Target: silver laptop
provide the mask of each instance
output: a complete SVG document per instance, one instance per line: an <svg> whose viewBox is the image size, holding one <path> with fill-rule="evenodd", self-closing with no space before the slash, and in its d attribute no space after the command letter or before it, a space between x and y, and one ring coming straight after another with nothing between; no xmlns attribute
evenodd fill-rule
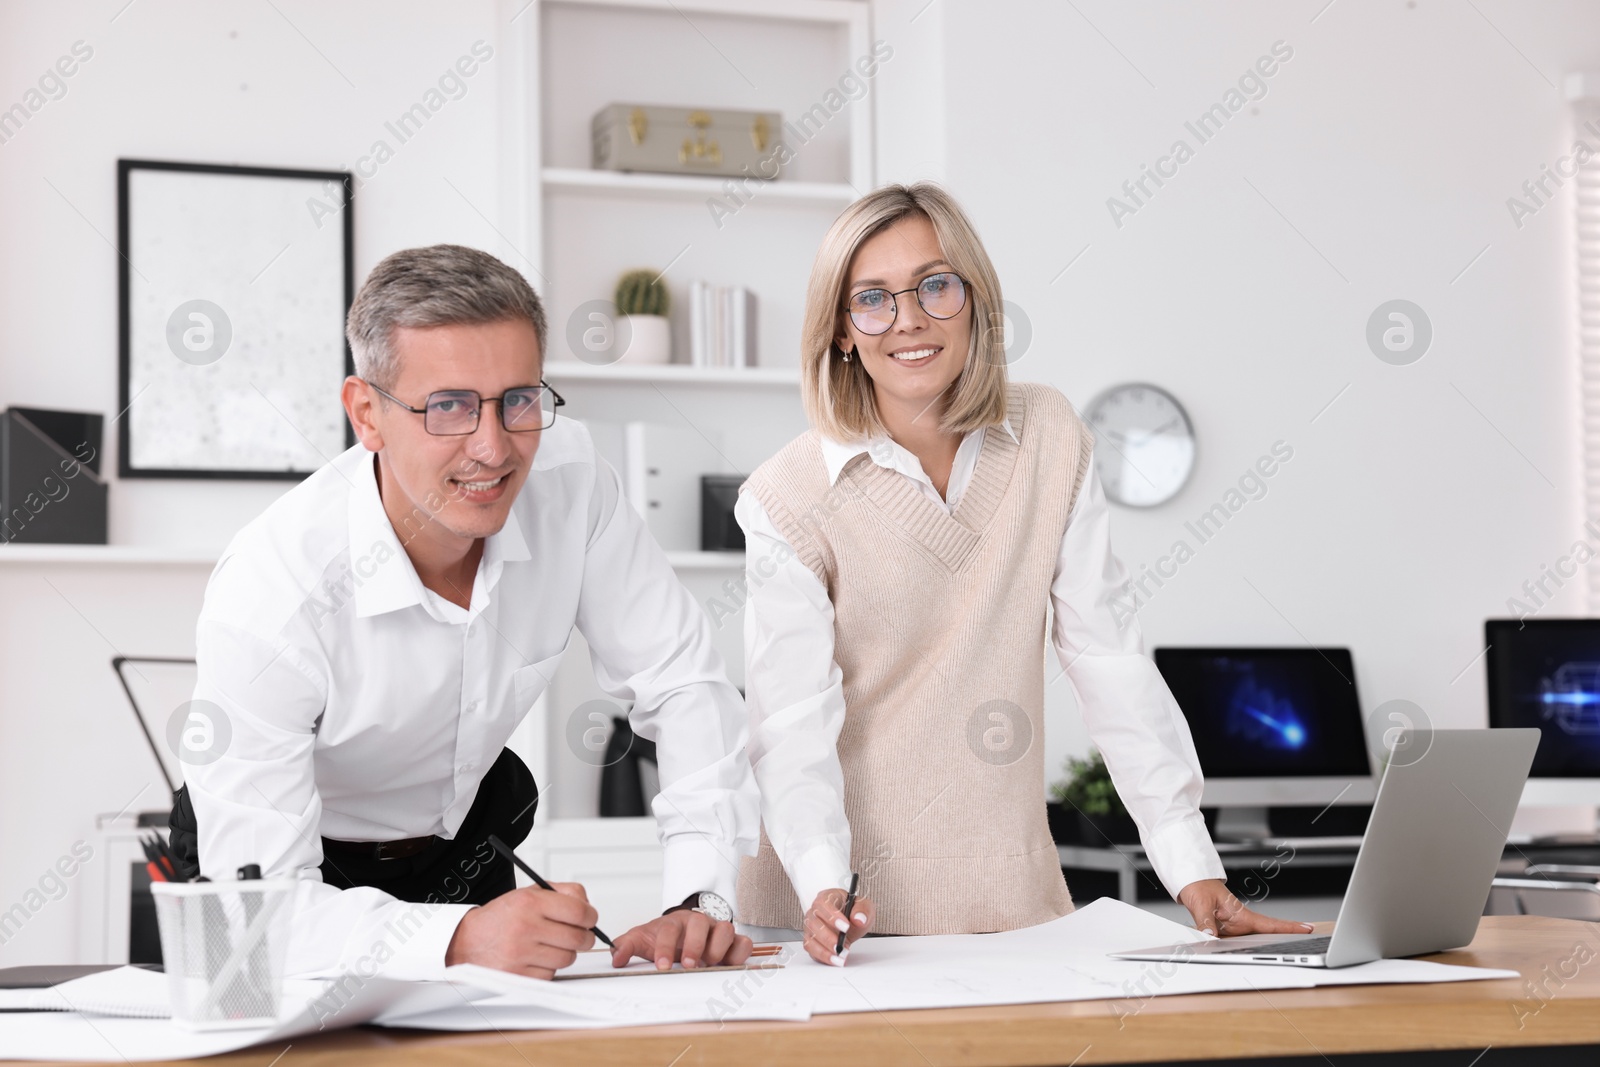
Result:
<svg viewBox="0 0 1600 1067"><path fill-rule="evenodd" d="M1394 751L1425 753L1413 761L1391 764L1384 773L1332 936L1251 935L1112 954L1117 959L1232 964L1340 967L1386 958L1413 956L1466 946L1474 938L1540 737L1538 728L1481 730L1405 731Z"/></svg>

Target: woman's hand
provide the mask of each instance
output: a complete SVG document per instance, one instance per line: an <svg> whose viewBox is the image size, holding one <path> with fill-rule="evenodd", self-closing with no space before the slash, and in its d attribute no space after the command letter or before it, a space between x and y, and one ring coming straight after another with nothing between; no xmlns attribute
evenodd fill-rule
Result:
<svg viewBox="0 0 1600 1067"><path fill-rule="evenodd" d="M1178 899L1187 908L1194 920L1196 928L1206 933L1227 937L1251 934L1310 933L1316 928L1310 923L1280 920L1251 911L1218 878L1192 882L1181 890Z"/></svg>
<svg viewBox="0 0 1600 1067"><path fill-rule="evenodd" d="M843 966L851 945L871 928L875 912L871 901L863 897L857 897L851 916L847 917L841 912L849 896L844 889L834 888L820 892L806 915L803 928L804 946L809 955L820 963ZM835 950L841 933L845 934L845 949L836 954Z"/></svg>

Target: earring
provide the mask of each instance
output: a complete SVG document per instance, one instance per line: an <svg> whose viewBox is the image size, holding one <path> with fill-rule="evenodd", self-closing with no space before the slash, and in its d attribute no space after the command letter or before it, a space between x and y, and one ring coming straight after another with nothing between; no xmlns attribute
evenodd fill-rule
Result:
<svg viewBox="0 0 1600 1067"><path fill-rule="evenodd" d="M857 357L859 353L858 346L852 346L852 348L849 352L844 354L844 358L846 362L850 362L853 357Z"/></svg>
<svg viewBox="0 0 1600 1067"><path fill-rule="evenodd" d="M847 363L851 361L852 356L852 352L846 352L841 348L839 349L843 361ZM854 352L854 346L852 350Z"/></svg>

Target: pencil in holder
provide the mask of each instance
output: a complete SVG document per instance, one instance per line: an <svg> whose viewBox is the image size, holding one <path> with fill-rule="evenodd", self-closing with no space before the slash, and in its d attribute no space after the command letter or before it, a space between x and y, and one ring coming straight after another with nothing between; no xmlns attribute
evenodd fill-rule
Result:
<svg viewBox="0 0 1600 1067"><path fill-rule="evenodd" d="M227 882L152 883L174 1024L188 1029L209 1030L270 1026L278 1020L285 960L296 883L292 878Z"/></svg>

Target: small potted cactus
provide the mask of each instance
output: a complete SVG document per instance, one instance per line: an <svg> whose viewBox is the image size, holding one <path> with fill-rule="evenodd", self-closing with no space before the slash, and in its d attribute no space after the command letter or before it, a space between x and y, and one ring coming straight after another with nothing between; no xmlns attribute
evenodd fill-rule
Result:
<svg viewBox="0 0 1600 1067"><path fill-rule="evenodd" d="M624 362L638 364L663 364L671 362L671 335L669 318L670 294L659 273L646 269L628 271L621 276L616 286L615 303L619 314L626 317L629 334L628 346L620 358Z"/></svg>

